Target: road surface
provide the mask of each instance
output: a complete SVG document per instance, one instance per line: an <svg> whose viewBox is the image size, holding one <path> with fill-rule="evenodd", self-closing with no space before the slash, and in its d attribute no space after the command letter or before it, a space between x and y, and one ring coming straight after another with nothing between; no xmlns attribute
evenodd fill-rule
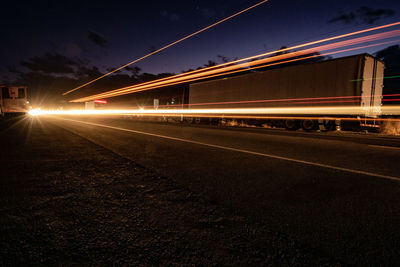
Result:
<svg viewBox="0 0 400 267"><path fill-rule="evenodd" d="M321 253L344 264L367 265L388 265L400 262L399 250L400 230L400 171L399 167L400 151L400 139L396 137L351 133L316 133L290 132L273 129L244 129L143 122L115 117L95 118L67 116L63 117L34 117L34 123L55 126L78 135L119 155L152 170L161 175L172 179L192 191L206 196L220 205L230 208L258 223L265 225L273 232L279 232L302 246Z"/></svg>
<svg viewBox="0 0 400 267"><path fill-rule="evenodd" d="M375 135L348 134L294 133L277 130L237 129L223 129L212 127L196 127L183 125L128 121L117 118L101 118L97 119L67 117L60 119L47 119L43 121L52 123L78 134L119 154L152 169L161 174L175 179L197 192L202 192L219 201L269 225L274 229L287 233L296 240L312 247L328 251L330 255L350 263L367 263L366 260L377 259L375 263L392 262L398 260L400 213L400 171L399 167L400 151L400 139L395 137L382 137Z"/></svg>

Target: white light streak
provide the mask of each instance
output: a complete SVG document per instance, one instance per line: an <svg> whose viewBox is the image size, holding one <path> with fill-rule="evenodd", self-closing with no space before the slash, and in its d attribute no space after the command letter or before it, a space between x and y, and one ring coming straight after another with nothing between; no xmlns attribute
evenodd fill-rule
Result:
<svg viewBox="0 0 400 267"><path fill-rule="evenodd" d="M197 109L151 109L146 110L142 108L138 109L120 109L98 110L47 110L33 109L28 113L33 116L44 115L175 115L180 114L196 116L197 115L275 115L354 115L375 114L379 113L381 115L400 115L400 106L388 106L366 107L354 106L332 107L326 106L328 107L293 107L271 108L235 108Z"/></svg>

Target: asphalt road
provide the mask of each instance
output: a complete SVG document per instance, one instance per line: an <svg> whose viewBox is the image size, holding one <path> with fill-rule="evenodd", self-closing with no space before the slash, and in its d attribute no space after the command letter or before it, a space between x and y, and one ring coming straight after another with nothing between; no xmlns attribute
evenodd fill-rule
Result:
<svg viewBox="0 0 400 267"><path fill-rule="evenodd" d="M314 250L318 250L345 264L366 265L390 265L400 262L400 193L400 139L396 137L360 134L338 133L313 133L293 132L271 129L244 129L141 122L115 117L92 118L84 117L38 117L39 123L56 125L68 131L79 135L120 155L172 179L196 192L206 195L218 203L234 209L255 221L266 225L273 231L284 233L288 238Z"/></svg>
<svg viewBox="0 0 400 267"><path fill-rule="evenodd" d="M253 222L249 218L203 194L191 191L169 177L162 176L147 168L51 123L41 120L19 119L0 119L0 239L0 266L184 266L340 266L339 262L322 251L303 246L283 233L273 230L266 224Z"/></svg>

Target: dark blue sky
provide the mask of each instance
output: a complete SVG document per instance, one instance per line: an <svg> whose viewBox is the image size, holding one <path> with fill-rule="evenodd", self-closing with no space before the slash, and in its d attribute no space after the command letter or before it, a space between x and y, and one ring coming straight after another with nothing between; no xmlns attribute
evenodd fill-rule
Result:
<svg viewBox="0 0 400 267"><path fill-rule="evenodd" d="M218 0L156 1L80 1L14 1L15 4L2 5L2 24L0 31L2 38L0 48L0 72L5 74L9 65L22 69L19 63L33 57L39 57L49 52L62 54L75 60L88 61L90 65L98 66L103 72L108 68L122 65L149 52L152 47L158 48L260 1L231 0L227 1ZM218 54L233 58L241 58L277 49L283 45L291 45L378 25L400 21L400 3L396 0L365 1L353 0L322 1L300 0L270 0L269 2L167 50L158 55L149 58L137 64L143 71L152 73L177 72L205 64L209 59L216 60ZM359 12L363 6L373 10L385 10L379 15L370 17L370 21ZM340 20L328 23L331 19L346 15ZM366 51L372 53L388 45ZM89 38L90 31L97 44Z"/></svg>

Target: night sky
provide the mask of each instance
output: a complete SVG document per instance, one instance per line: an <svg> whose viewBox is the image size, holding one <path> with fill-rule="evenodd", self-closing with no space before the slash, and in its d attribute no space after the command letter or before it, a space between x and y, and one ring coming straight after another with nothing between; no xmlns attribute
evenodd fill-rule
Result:
<svg viewBox="0 0 400 267"><path fill-rule="evenodd" d="M32 57L45 64L45 60L40 61L46 54L61 56L59 70L40 70L52 75L72 75L77 64L69 64L68 60L88 67L97 66L102 73L110 68L120 66L197 30L260 1L231 0L227 1L218 0L154 1L71 1L9 1L6 5L2 3L2 18L0 50L0 78L4 81L12 79L20 72L33 71L29 68ZM271 0L261 6L213 28L145 60L136 64L142 71L156 74L164 72L176 73L204 65L209 60L219 61L217 55L222 55L232 59L250 56L288 46L356 30L398 21L400 20L400 4L398 0L362 1L357 0L317 1ZM388 45L365 51L373 53L388 46Z"/></svg>

